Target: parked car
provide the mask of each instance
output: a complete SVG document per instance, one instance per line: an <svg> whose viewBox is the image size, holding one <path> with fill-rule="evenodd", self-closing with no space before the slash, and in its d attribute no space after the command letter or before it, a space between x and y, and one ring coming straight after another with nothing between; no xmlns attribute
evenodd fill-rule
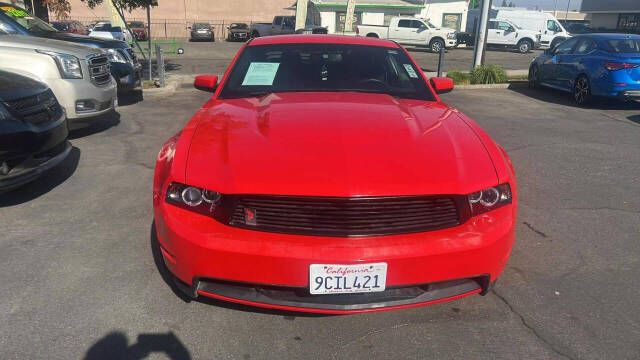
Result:
<svg viewBox="0 0 640 360"><path fill-rule="evenodd" d="M71 144L67 141L68 129L64 113L52 91L44 84L27 77L2 70L0 70L0 194L17 188L38 178L47 170L52 168L64 160L68 155L71 149Z"/></svg>
<svg viewBox="0 0 640 360"><path fill-rule="evenodd" d="M558 44L571 36L565 29L554 15L542 11L528 10L520 8L501 8L492 10L491 11L490 17L499 20L508 21L513 24L517 25L520 29L532 31L541 35L540 40L541 47L547 48L549 47L553 48ZM477 9L468 11L467 22L467 32L472 33L476 27L477 22L480 17L480 9Z"/></svg>
<svg viewBox="0 0 640 360"><path fill-rule="evenodd" d="M214 28L210 24L206 23L195 23L189 27L190 31L190 41L200 40L215 41Z"/></svg>
<svg viewBox="0 0 640 360"><path fill-rule="evenodd" d="M141 21L132 21L127 23L127 24L133 33L134 38L139 41L147 40L148 36L147 26Z"/></svg>
<svg viewBox="0 0 640 360"><path fill-rule="evenodd" d="M389 26L375 25L357 25L356 29L356 33L363 36L394 40L401 44L429 47L433 52L439 52L442 47L451 48L457 46L457 41L456 30L444 28L439 28L427 21L411 17L395 17L391 19Z"/></svg>
<svg viewBox="0 0 640 360"><path fill-rule="evenodd" d="M453 90L452 79L426 77L404 48L392 41L362 37L319 35L290 35L253 39L242 50L219 85L217 75L196 76L194 87L214 93L212 98L194 116L182 131L169 140L159 152L154 175L153 200L157 238L164 261L182 291L193 297L204 296L251 305L296 311L340 314L397 309L434 303L489 291L506 265L514 239L517 195L514 171L507 155L475 122L440 100L437 94Z"/></svg>
<svg viewBox="0 0 640 360"><path fill-rule="evenodd" d="M245 23L232 23L228 28L228 32L227 41L246 41L250 36L250 31L249 26Z"/></svg>
<svg viewBox="0 0 640 360"><path fill-rule="evenodd" d="M487 48L500 48L515 49L522 53L528 53L533 49L538 49L541 45L540 40L542 35L538 32L529 30L524 30L517 25L507 20L500 20L492 19L488 21L487 40ZM471 33L467 32L458 34L458 39L459 43L463 43L469 46L475 46L475 38Z"/></svg>
<svg viewBox="0 0 640 360"><path fill-rule="evenodd" d="M531 87L545 86L573 93L573 100L579 105L586 105L595 97L626 99L640 99L640 36L623 34L586 34L573 37L540 55L532 62L529 72L529 83Z"/></svg>
<svg viewBox="0 0 640 360"><path fill-rule="evenodd" d="M131 43L133 40L133 36L129 31L118 26L113 26L109 23L105 24L98 24L90 31L89 36L92 37L117 40L124 41L127 43Z"/></svg>
<svg viewBox="0 0 640 360"><path fill-rule="evenodd" d="M51 25L59 31L62 32L72 33L82 35L88 35L89 31L83 24L78 21L72 20L62 20L51 22Z"/></svg>
<svg viewBox="0 0 640 360"><path fill-rule="evenodd" d="M255 38L263 36L282 35L298 33L303 34L327 34L327 28L320 26L319 20L312 20L316 17L310 17L307 19L305 27L296 31L295 28L295 16L275 16L271 23L252 23L250 29L251 37Z"/></svg>
<svg viewBox="0 0 640 360"><path fill-rule="evenodd" d="M118 87L118 91L124 93L132 90L141 84L141 72L142 66L138 61L133 50L126 42L115 40L102 39L79 35L60 32L48 24L38 18L31 15L23 9L14 5L5 3L0 3L0 36L3 34L12 34L32 36L47 38L83 44L91 47L103 49L109 58L111 74L116 81Z"/></svg>
<svg viewBox="0 0 640 360"><path fill-rule="evenodd" d="M104 51L83 45L51 39L17 35L0 36L0 68L33 78L46 84L54 94L65 111L69 120L74 120L99 115L113 110L117 100L117 89L115 81L111 78L108 58Z"/></svg>

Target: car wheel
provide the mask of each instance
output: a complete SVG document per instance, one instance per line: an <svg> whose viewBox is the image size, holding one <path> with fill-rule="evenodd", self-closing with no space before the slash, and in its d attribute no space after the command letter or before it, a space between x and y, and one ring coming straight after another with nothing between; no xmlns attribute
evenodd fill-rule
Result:
<svg viewBox="0 0 640 360"><path fill-rule="evenodd" d="M435 53L439 53L440 51L445 45L443 41L439 39L435 39L431 41L430 47L431 51Z"/></svg>
<svg viewBox="0 0 640 360"><path fill-rule="evenodd" d="M530 69L528 79L529 83L529 87L535 89L540 87L539 70L538 66L537 65L533 65Z"/></svg>
<svg viewBox="0 0 640 360"><path fill-rule="evenodd" d="M588 79L585 75L581 75L574 83L573 98L576 104L580 106L586 106L591 102L592 98L590 84Z"/></svg>
<svg viewBox="0 0 640 360"><path fill-rule="evenodd" d="M378 35L374 33L370 33L366 35L366 37L377 38L378 38Z"/></svg>
<svg viewBox="0 0 640 360"><path fill-rule="evenodd" d="M523 40L518 43L518 51L523 54L530 52L530 51L533 47L533 44L528 40Z"/></svg>

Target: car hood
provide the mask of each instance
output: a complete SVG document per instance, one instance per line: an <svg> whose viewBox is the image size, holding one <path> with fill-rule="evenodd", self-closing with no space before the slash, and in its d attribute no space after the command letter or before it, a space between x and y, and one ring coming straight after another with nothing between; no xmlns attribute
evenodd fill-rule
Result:
<svg viewBox="0 0 640 360"><path fill-rule="evenodd" d="M81 35L69 33L57 32L52 32L42 36L49 38L78 43L97 48L126 48L129 46L126 42L118 40L113 40L101 38L90 37L85 35Z"/></svg>
<svg viewBox="0 0 640 360"><path fill-rule="evenodd" d="M17 74L0 70L0 101L10 101L24 98L39 94L47 90L48 89L46 85L33 79Z"/></svg>
<svg viewBox="0 0 640 360"><path fill-rule="evenodd" d="M473 192L484 187L496 185L497 176L489 155L476 135L458 115L457 111L442 103L399 99L383 94L339 93L279 93L260 98L230 99L213 101L196 114L197 127L191 140L186 170L186 180L188 184L226 193L242 193L347 197L432 194L463 194Z"/></svg>
<svg viewBox="0 0 640 360"><path fill-rule="evenodd" d="M30 36L16 35L5 35L0 37L0 46L5 47L9 47L29 49L58 52L73 55L81 59L85 59L88 55L102 54L104 51L81 44L76 44L63 41L46 38L42 38Z"/></svg>

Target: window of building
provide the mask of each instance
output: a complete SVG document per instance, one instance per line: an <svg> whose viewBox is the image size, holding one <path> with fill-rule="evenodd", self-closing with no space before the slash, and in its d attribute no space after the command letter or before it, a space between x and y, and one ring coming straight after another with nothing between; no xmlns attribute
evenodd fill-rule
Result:
<svg viewBox="0 0 640 360"><path fill-rule="evenodd" d="M620 13L619 17L617 30L621 31L630 32L640 32L640 13Z"/></svg>

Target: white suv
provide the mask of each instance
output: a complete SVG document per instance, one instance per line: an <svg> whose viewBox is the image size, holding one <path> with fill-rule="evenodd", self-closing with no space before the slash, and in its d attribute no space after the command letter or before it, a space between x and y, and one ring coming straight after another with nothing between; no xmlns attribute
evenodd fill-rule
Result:
<svg viewBox="0 0 640 360"><path fill-rule="evenodd" d="M69 120L96 116L113 110L117 102L117 86L111 75L108 57L103 50L69 42L22 35L2 35L0 39L0 69L17 73L41 81L49 86L64 109Z"/></svg>

